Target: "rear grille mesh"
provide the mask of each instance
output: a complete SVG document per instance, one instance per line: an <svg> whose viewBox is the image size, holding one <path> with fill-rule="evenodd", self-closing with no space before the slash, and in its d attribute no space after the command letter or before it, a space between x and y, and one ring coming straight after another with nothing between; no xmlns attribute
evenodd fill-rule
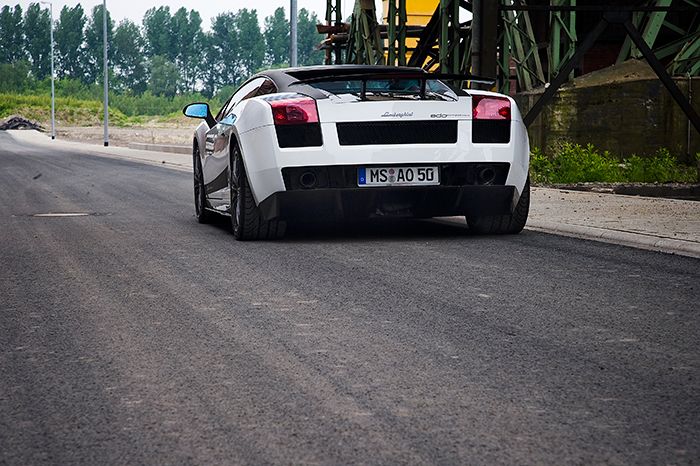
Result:
<svg viewBox="0 0 700 466"><path fill-rule="evenodd" d="M457 143L457 121L392 121L390 122L351 122L337 123L337 131L340 145L367 145L390 144L418 144L422 143L443 144Z"/></svg>

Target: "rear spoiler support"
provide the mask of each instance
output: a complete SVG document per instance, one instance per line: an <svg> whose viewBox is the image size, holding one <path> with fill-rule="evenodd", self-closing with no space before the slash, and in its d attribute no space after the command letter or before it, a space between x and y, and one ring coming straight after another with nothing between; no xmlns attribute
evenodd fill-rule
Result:
<svg viewBox="0 0 700 466"><path fill-rule="evenodd" d="M329 76L308 78L295 81L289 84L290 86L295 85L312 84L322 82L335 82L347 80L360 80L362 84L360 96L361 100L366 100L366 96L367 82L374 80L399 79L416 79L421 81L420 98L425 98L427 84L427 80L465 81L493 86L496 82L496 80L489 78L466 74L433 73L421 72L375 72L371 73L362 73L335 75Z"/></svg>

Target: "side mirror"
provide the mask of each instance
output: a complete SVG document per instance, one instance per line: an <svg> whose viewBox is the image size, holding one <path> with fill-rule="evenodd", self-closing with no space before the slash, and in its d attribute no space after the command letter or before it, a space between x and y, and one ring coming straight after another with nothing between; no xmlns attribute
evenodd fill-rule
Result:
<svg viewBox="0 0 700 466"><path fill-rule="evenodd" d="M216 121L212 115L210 111L209 105L206 103L192 103L183 108L183 114L188 117L192 118L203 119L206 121L210 128L216 125Z"/></svg>

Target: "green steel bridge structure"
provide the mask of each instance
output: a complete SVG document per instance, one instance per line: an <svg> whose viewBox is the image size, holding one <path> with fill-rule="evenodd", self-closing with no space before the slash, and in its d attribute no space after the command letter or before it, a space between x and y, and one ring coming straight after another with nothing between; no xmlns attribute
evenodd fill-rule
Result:
<svg viewBox="0 0 700 466"><path fill-rule="evenodd" d="M528 126L562 85L584 71L581 64L586 54L598 51L612 64L632 58L645 59L699 132L700 118L674 83L673 77L700 77L700 0L621 0L617 1L549 0L440 0L430 20L423 26L407 26L407 0L388 0L386 24L378 23L374 0L355 0L353 11L349 21L344 21L341 14L341 0L327 0L325 23L317 29L327 36L320 47L326 51L326 63L350 63L418 66L431 71L488 77L496 80L496 91L511 93L545 87L542 96L525 117ZM415 46L407 47L407 39L414 39Z"/></svg>

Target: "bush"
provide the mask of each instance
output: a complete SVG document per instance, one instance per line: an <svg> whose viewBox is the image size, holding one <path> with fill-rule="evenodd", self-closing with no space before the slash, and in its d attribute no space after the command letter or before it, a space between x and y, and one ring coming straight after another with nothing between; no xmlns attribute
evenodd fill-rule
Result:
<svg viewBox="0 0 700 466"><path fill-rule="evenodd" d="M653 183L684 182L689 183L698 182L698 173L695 167L690 167L680 164L676 158L666 149L661 149L652 157L642 157L633 155L626 159L621 159L612 155L606 151L601 152L592 145L583 146L570 143L562 143L555 150L555 154L550 157L546 155L538 148L533 149L531 155L531 178L534 183L545 184L566 184L584 182L642 182Z"/></svg>
<svg viewBox="0 0 700 466"><path fill-rule="evenodd" d="M634 155L624 161L624 167L627 180L633 182L693 182L697 181L697 171L692 167L688 167L680 165L667 149L660 149L654 156L645 158Z"/></svg>

